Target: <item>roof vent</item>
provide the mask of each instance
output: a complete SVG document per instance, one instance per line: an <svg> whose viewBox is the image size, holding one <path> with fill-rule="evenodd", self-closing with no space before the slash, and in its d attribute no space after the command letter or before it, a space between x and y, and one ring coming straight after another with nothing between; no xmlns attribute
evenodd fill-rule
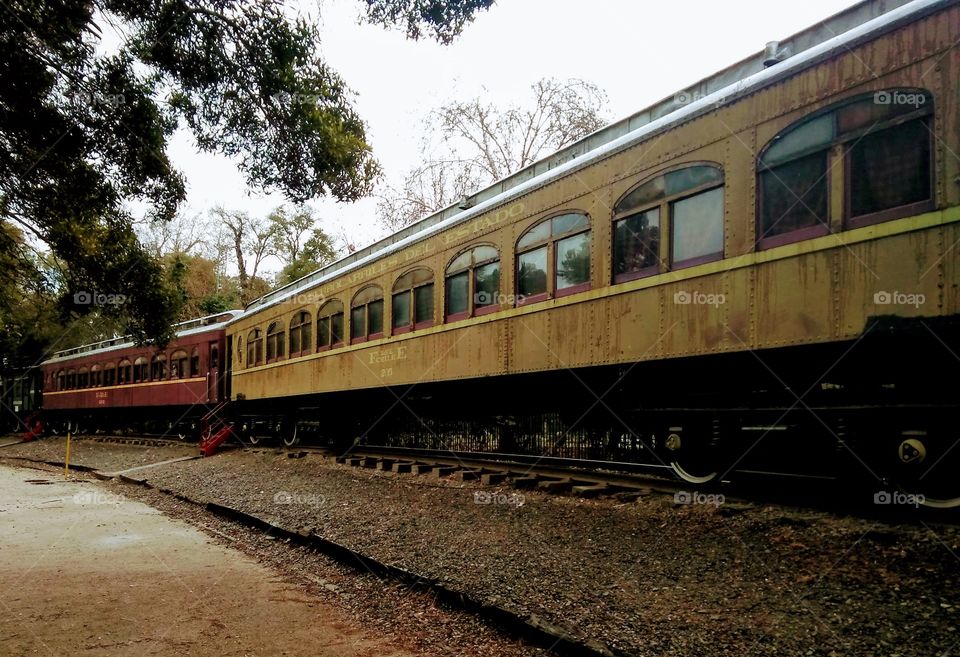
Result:
<svg viewBox="0 0 960 657"><path fill-rule="evenodd" d="M470 208L473 206L473 202L470 197L464 195L458 203L458 208L461 210L465 210Z"/></svg>
<svg viewBox="0 0 960 657"><path fill-rule="evenodd" d="M763 63L764 67L769 67L779 63L791 55L788 48L780 49L780 41L771 41L766 43L764 51L764 58Z"/></svg>

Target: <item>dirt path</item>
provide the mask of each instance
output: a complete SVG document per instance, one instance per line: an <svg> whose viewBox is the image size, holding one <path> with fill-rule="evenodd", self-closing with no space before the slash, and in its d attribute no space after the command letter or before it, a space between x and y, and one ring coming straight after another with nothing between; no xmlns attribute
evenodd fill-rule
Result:
<svg viewBox="0 0 960 657"><path fill-rule="evenodd" d="M216 544L188 524L169 518L143 504L124 498L91 481L68 481L49 473L0 467L0 655L184 655L199 656L304 655L334 657L413 654L391 647L389 637L372 636L347 616L277 577L239 552Z"/></svg>

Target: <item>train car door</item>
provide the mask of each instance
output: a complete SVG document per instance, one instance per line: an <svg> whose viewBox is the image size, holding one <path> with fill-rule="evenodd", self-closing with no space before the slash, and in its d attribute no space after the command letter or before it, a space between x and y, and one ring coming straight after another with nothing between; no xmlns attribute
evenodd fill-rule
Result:
<svg viewBox="0 0 960 657"><path fill-rule="evenodd" d="M220 399L220 375L219 348L218 343L215 341L209 343L208 360L208 401L212 403L217 403Z"/></svg>
<svg viewBox="0 0 960 657"><path fill-rule="evenodd" d="M223 399L227 400L231 399L232 389L233 344L233 336L226 336L225 341L225 350L223 384L222 391L223 395Z"/></svg>

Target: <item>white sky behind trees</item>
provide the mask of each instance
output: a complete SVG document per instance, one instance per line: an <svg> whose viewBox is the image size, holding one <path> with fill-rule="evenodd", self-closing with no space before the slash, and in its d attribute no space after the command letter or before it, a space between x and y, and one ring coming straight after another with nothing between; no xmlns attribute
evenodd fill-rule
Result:
<svg viewBox="0 0 960 657"><path fill-rule="evenodd" d="M450 47L427 40L407 41L403 33L361 23L362 0L301 0L299 9L319 21L323 35L321 54L356 93L355 106L367 124L369 140L389 182L399 187L406 172L417 164L423 133L422 121L429 111L453 99L465 100L479 96L502 106L529 98L529 86L543 77L580 78L596 84L609 95L609 118L622 118L762 49L767 41L780 40L857 3L853 0L809 0L799 3L693 0L646 2L639 0L501 0L477 18ZM189 197L183 213L204 213L213 206L265 215L286 200L279 194L251 195L235 165L225 157L197 153L189 132L180 132L171 143L171 157L187 178ZM311 202L328 233L362 247L387 233L376 221L376 199L370 198L349 205L322 198ZM278 269L279 263L265 262L267 269Z"/></svg>

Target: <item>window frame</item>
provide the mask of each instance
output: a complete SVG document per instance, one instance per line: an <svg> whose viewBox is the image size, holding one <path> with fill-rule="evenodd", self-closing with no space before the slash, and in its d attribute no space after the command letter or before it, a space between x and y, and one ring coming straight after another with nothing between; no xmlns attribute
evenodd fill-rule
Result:
<svg viewBox="0 0 960 657"><path fill-rule="evenodd" d="M313 347L313 338L310 333L313 325L313 314L307 309L300 309L294 313L288 326L288 339L287 358L295 358L311 354ZM293 341L295 332L297 336L299 349L295 352L293 350ZM304 330L306 327L307 331L306 341L304 338Z"/></svg>
<svg viewBox="0 0 960 657"><path fill-rule="evenodd" d="M263 364L264 348L264 332L258 327L254 327L248 332L246 349L247 359L246 368L255 367ZM253 352L251 359L251 348Z"/></svg>
<svg viewBox="0 0 960 657"><path fill-rule="evenodd" d="M344 305L340 299L329 299L322 304L317 310L316 347L318 353L342 347L345 344L344 329L346 325ZM334 341L333 324L333 317L340 315L341 333L339 341ZM321 321L329 324L327 331L330 339L328 344L321 345L319 341L322 333L320 326ZM330 312L324 316L324 309L330 307L339 308L339 312Z"/></svg>
<svg viewBox="0 0 960 657"><path fill-rule="evenodd" d="M382 338L384 335L385 303L382 286L372 283L362 287L353 295L350 307L350 325L346 331L350 336L350 344L358 344ZM370 306L378 302L381 304L381 325L379 331L370 333ZM353 337L353 316L354 310L363 308L364 316L364 334ZM379 291L379 296L355 305L356 299L369 290L375 290Z"/></svg>
<svg viewBox="0 0 960 657"><path fill-rule="evenodd" d="M435 326L436 308L436 299L435 276L433 270L427 267L417 266L406 271L396 278L391 295L391 311L390 315L391 335L398 335ZM430 318L420 322L416 322L416 291L428 286L433 287L431 296L432 300L432 310ZM395 299L400 296L406 296L409 304L410 316L410 322L402 326L394 326L394 307ZM412 283L407 287L397 290L397 285L401 280L418 271L424 271L429 272L429 279L416 283Z"/></svg>
<svg viewBox="0 0 960 657"><path fill-rule="evenodd" d="M593 260L593 248L594 244L592 232L593 228L592 219L588 212L577 209L568 209L552 213L527 226L517 238L514 244L514 288L517 307L554 298L560 298L590 290L592 286ZM582 234L590 234L590 274L586 282L577 284L560 290L557 289L557 242ZM547 284L545 292L527 296L520 294L519 260L522 255L542 249L545 245L547 249ZM564 215L582 215L586 220L588 227L571 230L557 234L553 234L553 220ZM540 226L548 223L551 231L544 239L519 249L519 243L526 235Z"/></svg>
<svg viewBox="0 0 960 657"><path fill-rule="evenodd" d="M107 362L103 368L103 387L111 387L117 384L116 383L117 365L113 362Z"/></svg>
<svg viewBox="0 0 960 657"><path fill-rule="evenodd" d="M123 358L118 361L117 368L117 385L124 385L133 383L133 361L129 358ZM121 376L121 372L123 372L125 376Z"/></svg>
<svg viewBox="0 0 960 657"><path fill-rule="evenodd" d="M494 303L477 307L476 302L476 270L493 263L500 263L500 274L498 284L498 297L502 281L502 258L500 250L494 243L482 242L469 245L456 253L448 262L444 270L442 308L443 322L447 323L497 312L502 308L500 303ZM467 272L467 310L448 314L449 287L448 283L450 279ZM474 262L472 252L481 247L489 247L495 250L496 256ZM451 273L450 268L454 261L467 253L471 253L471 263L465 267L458 269Z"/></svg>
<svg viewBox="0 0 960 657"><path fill-rule="evenodd" d="M170 355L170 376L171 380L189 378L189 368L190 358L188 352L182 348L178 348ZM174 368L176 367L177 373L174 377Z"/></svg>
<svg viewBox="0 0 960 657"><path fill-rule="evenodd" d="M721 220L724 239L726 235L725 207L726 201L726 172L720 163L707 160L698 160L671 166L648 176L624 191L613 205L614 211L611 218L610 256L611 260L611 280L613 285L720 260L725 257L725 249L714 253L678 261L674 261L673 254L675 238L674 203L717 189L723 189L723 204L721 208ZM616 261L616 233L617 225L635 216L649 212L656 208L658 212L658 221L659 241L655 264L636 271L617 274L614 269ZM616 208L625 199L636 190L668 175L696 167L709 167L719 172L719 180L708 181L669 195L664 191L664 195L656 200L617 212ZM666 236L666 249L664 249L664 236Z"/></svg>
<svg viewBox="0 0 960 657"><path fill-rule="evenodd" d="M914 87L888 87L855 94L814 111L789 123L772 136L757 155L755 168L756 194L755 219L755 249L762 250L827 235L839 230L848 230L884 222L936 209L936 145L934 140L935 96L929 89ZM927 199L858 216L852 216L852 179L854 174L851 160L853 148L865 137L897 127L913 121L926 121L929 134L929 193ZM819 153L826 159L827 219L822 225L806 227L768 237L762 237L763 207L763 187L759 179L763 173ZM926 101L911 111L878 121L869 126L842 133L835 126L835 134L826 145L801 150L788 159L773 165L764 165L762 160L772 146L780 139L810 122L828 115L835 114L848 106L874 98L881 93L923 95ZM832 213L834 205L834 187L831 176L832 169L838 162L844 168L840 175L842 182L841 217L834 217Z"/></svg>
<svg viewBox="0 0 960 657"><path fill-rule="evenodd" d="M935 210L935 158L935 148L933 127L934 111L931 106L930 109L918 110L875 125L872 130L865 132L855 139L853 144L843 152L843 164L844 196L842 225L845 230L863 227L925 212ZM853 149L862 137L872 134L876 134L899 127L913 121L925 121L930 137L928 144L929 187L927 199L861 215L853 216L852 211L853 197L852 193L853 171L852 161ZM932 98L933 94L925 91Z"/></svg>
<svg viewBox="0 0 960 657"><path fill-rule="evenodd" d="M286 339L285 322L278 319L268 324L267 331L265 337L265 349L266 363L272 363L286 359L285 353Z"/></svg>

